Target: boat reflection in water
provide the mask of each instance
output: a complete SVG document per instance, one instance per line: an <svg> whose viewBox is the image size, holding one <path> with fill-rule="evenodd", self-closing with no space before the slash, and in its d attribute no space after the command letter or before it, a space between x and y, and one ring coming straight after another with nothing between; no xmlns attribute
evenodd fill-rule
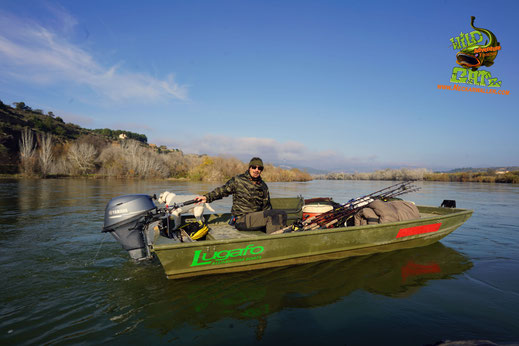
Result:
<svg viewBox="0 0 519 346"><path fill-rule="evenodd" d="M144 304L146 312L145 324L166 334L177 326L188 324L196 328L203 328L214 322L224 319L255 319L259 321L257 334L260 338L269 315L286 309L319 307L333 303L357 290L364 290L374 294L398 298L408 297L426 285L431 280L446 279L464 272L472 267L472 263L462 254L438 242L430 246L332 261L319 262L310 264L222 275L217 275L170 281L161 280L153 282L147 291L153 294L153 303ZM128 304L139 304L134 301Z"/></svg>

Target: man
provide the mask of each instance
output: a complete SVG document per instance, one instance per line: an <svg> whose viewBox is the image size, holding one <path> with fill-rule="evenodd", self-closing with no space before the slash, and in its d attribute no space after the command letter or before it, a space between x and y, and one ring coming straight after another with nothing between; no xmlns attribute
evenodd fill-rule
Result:
<svg viewBox="0 0 519 346"><path fill-rule="evenodd" d="M264 168L263 162L259 157L254 157L250 160L248 170L244 173L236 176L232 178L225 184L204 195L194 198L200 202L205 202L209 203L227 196L233 194L233 203L231 211L235 227L241 231L251 231L262 230L269 234L286 226L287 215L284 211L272 209L268 187L261 177L261 174Z"/></svg>

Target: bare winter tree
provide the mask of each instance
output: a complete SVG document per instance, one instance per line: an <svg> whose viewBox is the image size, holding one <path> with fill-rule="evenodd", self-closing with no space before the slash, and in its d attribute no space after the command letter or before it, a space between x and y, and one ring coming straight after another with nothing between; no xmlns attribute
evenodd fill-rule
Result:
<svg viewBox="0 0 519 346"><path fill-rule="evenodd" d="M164 162L160 157L160 154L146 147L142 146L142 144L134 140L126 140L123 144L124 158L128 170L127 174L130 176L137 176L145 178L148 177L165 177L169 174L169 170Z"/></svg>
<svg viewBox="0 0 519 346"><path fill-rule="evenodd" d="M84 174L91 173L95 167L94 161L95 161L97 154L95 147L91 144L85 143L79 143L75 142L71 144L67 154L67 156L73 168L77 173Z"/></svg>
<svg viewBox="0 0 519 346"><path fill-rule="evenodd" d="M50 174L50 171L53 163L52 142L52 135L49 133L44 133L39 136L39 160L41 172L44 177Z"/></svg>
<svg viewBox="0 0 519 346"><path fill-rule="evenodd" d="M139 161L140 147L140 143L134 140L125 140L122 145L123 150L125 154L124 156L127 166L129 175L132 176L137 174L139 169Z"/></svg>
<svg viewBox="0 0 519 346"><path fill-rule="evenodd" d="M36 150L33 133L30 129L26 128L21 132L21 138L19 143L20 149L21 169L23 174L30 175L35 173L36 169Z"/></svg>

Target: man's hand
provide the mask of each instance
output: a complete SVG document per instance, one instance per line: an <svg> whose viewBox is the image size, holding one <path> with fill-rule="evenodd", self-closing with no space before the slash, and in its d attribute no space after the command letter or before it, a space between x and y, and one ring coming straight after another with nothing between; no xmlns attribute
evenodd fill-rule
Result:
<svg viewBox="0 0 519 346"><path fill-rule="evenodd" d="M198 196L194 198L198 203L206 203L207 199L207 197L205 196Z"/></svg>

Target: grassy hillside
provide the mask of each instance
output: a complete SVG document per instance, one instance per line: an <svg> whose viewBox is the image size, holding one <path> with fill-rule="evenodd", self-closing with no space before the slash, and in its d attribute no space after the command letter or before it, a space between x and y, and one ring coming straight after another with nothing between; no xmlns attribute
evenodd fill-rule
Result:
<svg viewBox="0 0 519 346"><path fill-rule="evenodd" d="M54 115L51 111L44 115L44 111L40 109L33 109L22 102L17 102L12 107L0 101L0 173L17 173L18 169L20 154L20 142L23 129L29 129L37 136L45 133L51 134L55 142L63 144L70 141L75 141L82 137L90 137L90 142L108 142L117 139L120 134L125 134L127 138L134 139L147 144L147 139L145 135L135 133L128 131L119 130L101 129L92 130L83 128L73 123L65 123L61 117Z"/></svg>
<svg viewBox="0 0 519 346"><path fill-rule="evenodd" d="M50 112L46 114L40 109L33 110L22 102L16 103L11 107L0 102L0 154L1 158L0 173L20 173L25 176L40 177L79 176L134 178L178 178L199 181L224 181L237 174L242 173L247 169L247 164L233 158L211 157L204 155L185 155L178 149L171 150L164 146L148 145L146 136L128 131L105 129L90 130L64 121ZM267 164L263 177L268 181L307 181L312 179L311 175L296 169L284 169Z"/></svg>

